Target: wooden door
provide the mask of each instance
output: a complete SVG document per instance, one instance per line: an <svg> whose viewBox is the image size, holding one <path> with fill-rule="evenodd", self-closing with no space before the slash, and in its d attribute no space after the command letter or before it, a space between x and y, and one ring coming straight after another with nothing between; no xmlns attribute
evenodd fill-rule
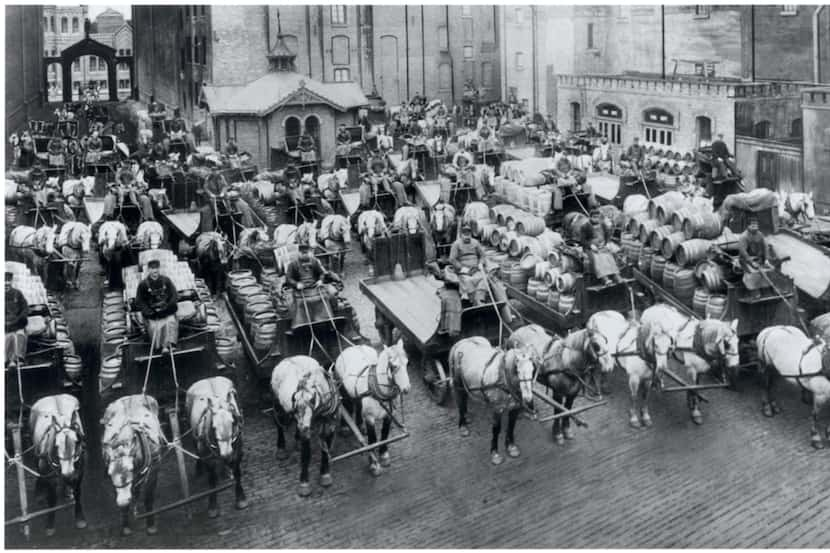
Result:
<svg viewBox="0 0 830 553"><path fill-rule="evenodd" d="M757 159L757 186L777 191L777 180L779 159L777 154L773 152L759 151Z"/></svg>

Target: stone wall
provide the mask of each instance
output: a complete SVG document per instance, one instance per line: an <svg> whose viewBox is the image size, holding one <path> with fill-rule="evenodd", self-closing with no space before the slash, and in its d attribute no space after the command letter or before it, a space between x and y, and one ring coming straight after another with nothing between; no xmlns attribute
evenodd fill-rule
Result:
<svg viewBox="0 0 830 553"><path fill-rule="evenodd" d="M803 121L804 181L806 190L813 192L819 211L826 214L830 212L830 89L809 89L804 91L802 97Z"/></svg>
<svg viewBox="0 0 830 553"><path fill-rule="evenodd" d="M7 83L5 101L5 122L7 135L15 131L23 130L29 118L38 115L43 105L45 91L43 89L43 31L42 27L43 11L42 6L14 6L10 5L5 8L6 23L5 38L5 78Z"/></svg>
<svg viewBox="0 0 830 553"><path fill-rule="evenodd" d="M742 174L745 188L749 190L759 187L764 187L783 192L801 192L805 189L802 173L803 157L800 145L796 144L790 144L742 136L738 136L736 140L735 156L737 165ZM762 178L758 173L759 169L759 159L760 155L766 155L770 159L771 172Z"/></svg>

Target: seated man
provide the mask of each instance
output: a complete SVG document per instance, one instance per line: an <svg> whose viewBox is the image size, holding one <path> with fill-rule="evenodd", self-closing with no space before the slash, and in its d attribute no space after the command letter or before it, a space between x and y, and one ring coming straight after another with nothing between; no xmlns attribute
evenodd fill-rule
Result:
<svg viewBox="0 0 830 553"><path fill-rule="evenodd" d="M173 282L167 277L160 274L160 263L158 259L152 259L147 263L148 276L139 283L136 293L135 303L144 320L155 351L161 349L162 353L169 351L174 348L178 340L178 320L176 316L178 305L178 294Z"/></svg>
<svg viewBox="0 0 830 553"><path fill-rule="evenodd" d="M96 154L100 154L103 147L102 141L97 131L94 131L91 136L87 143L86 147L88 153Z"/></svg>
<svg viewBox="0 0 830 553"><path fill-rule="evenodd" d="M12 286L13 273L5 272L5 352L6 366L20 366L25 360L27 349L27 338L26 329L28 322L28 304L22 293Z"/></svg>
<svg viewBox="0 0 830 553"><path fill-rule="evenodd" d="M580 244L590 263L591 268L595 276L600 279L603 285L607 286L621 281L616 261L612 253L607 249L608 230L602 221L601 212L597 209L591 210L590 221L585 223L580 229Z"/></svg>
<svg viewBox="0 0 830 553"><path fill-rule="evenodd" d="M641 169L645 155L645 150L639 143L639 137L634 137L632 145L628 149L627 154L627 158L635 170Z"/></svg>
<svg viewBox="0 0 830 553"><path fill-rule="evenodd" d="M232 138L228 138L227 142L223 149L223 153L228 156L234 156L238 154L238 148L235 142Z"/></svg>
<svg viewBox="0 0 830 553"><path fill-rule="evenodd" d="M594 150L592 158L593 165L596 170L609 173L613 173L613 162L611 154L611 147L608 143L608 137L602 137L600 141L600 145Z"/></svg>
<svg viewBox="0 0 830 553"><path fill-rule="evenodd" d="M769 286L763 273L771 269L767 255L767 247L764 235L760 230L757 217L749 217L747 230L741 234L738 242L739 256L739 263L744 272L743 283L750 292L750 297L757 300L761 295L761 290Z"/></svg>
<svg viewBox="0 0 830 553"><path fill-rule="evenodd" d="M297 147L300 152L300 157L302 161L314 161L316 144L313 137L307 133L304 133L299 139Z"/></svg>
<svg viewBox="0 0 830 553"><path fill-rule="evenodd" d="M352 142L350 133L344 124L341 123L339 126L338 131L336 138L338 146L349 146Z"/></svg>
<svg viewBox="0 0 830 553"><path fill-rule="evenodd" d="M711 144L713 172L713 179L720 180L733 176L737 176L738 172L737 168L733 162L732 157L724 140L724 135L720 132L717 139Z"/></svg>
<svg viewBox="0 0 830 553"><path fill-rule="evenodd" d="M452 245L449 258L451 269L458 277L462 299L470 300L474 305L480 305L486 301L488 294L486 276L481 272L480 267L485 258L484 250L479 242L472 237L470 224L465 223L462 227L460 237Z"/></svg>

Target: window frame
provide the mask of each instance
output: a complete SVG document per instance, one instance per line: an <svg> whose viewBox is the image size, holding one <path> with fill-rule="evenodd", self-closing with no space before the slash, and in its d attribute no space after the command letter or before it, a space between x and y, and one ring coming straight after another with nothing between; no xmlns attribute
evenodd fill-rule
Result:
<svg viewBox="0 0 830 553"><path fill-rule="evenodd" d="M781 5L781 9L780 14L782 16L790 17L798 15L798 5Z"/></svg>
<svg viewBox="0 0 830 553"><path fill-rule="evenodd" d="M79 21L78 17L73 17L72 20L72 33L78 33L80 32Z"/></svg>
<svg viewBox="0 0 830 553"><path fill-rule="evenodd" d="M653 125L649 123L643 123L642 126L643 133L642 134L644 138L643 142L648 145L673 147L674 143L674 136L675 128L667 126Z"/></svg>
<svg viewBox="0 0 830 553"><path fill-rule="evenodd" d="M520 71L525 69L525 53L522 51L516 51L514 54L514 66L513 64L514 69Z"/></svg>
<svg viewBox="0 0 830 553"><path fill-rule="evenodd" d="M711 5L694 5L694 19L709 19L711 11Z"/></svg>
<svg viewBox="0 0 830 553"><path fill-rule="evenodd" d="M440 91L447 91L451 90L452 84L452 69L451 65L447 62L443 62L438 65L438 87ZM446 83L442 83L442 67L446 67L447 76ZM445 84L447 86L441 86Z"/></svg>
<svg viewBox="0 0 830 553"><path fill-rule="evenodd" d="M621 121L623 118L623 110L618 106L614 104L607 102L602 102L604 103L597 104L595 109L597 118L614 120ZM616 111L616 114L612 113L603 113L603 111L607 111L611 112Z"/></svg>
<svg viewBox="0 0 830 553"><path fill-rule="evenodd" d="M644 124L652 126L654 125L659 126L675 128L675 119L672 113L662 108L653 107L651 108L646 108L642 113L642 120ZM652 114L657 115L657 119L651 118ZM663 121L662 116L667 119Z"/></svg>
<svg viewBox="0 0 830 553"><path fill-rule="evenodd" d="M444 52L448 52L449 48L448 30L446 25L439 25L437 29L438 33L438 45L439 51Z"/></svg>
<svg viewBox="0 0 830 553"><path fill-rule="evenodd" d="M334 25L344 26L348 24L346 5L330 5L330 16L331 24ZM342 14L342 18L340 17Z"/></svg>
<svg viewBox="0 0 830 553"><path fill-rule="evenodd" d="M586 48L589 50L595 50L594 29L594 22L588 22L586 30Z"/></svg>
<svg viewBox="0 0 830 553"><path fill-rule="evenodd" d="M467 45L463 46L463 59L464 61L468 61L474 59L475 55L475 51L473 46L471 45ZM467 54L469 50L470 55L468 56Z"/></svg>
<svg viewBox="0 0 830 553"><path fill-rule="evenodd" d="M331 61L332 65L341 66L350 66L350 37L346 35L335 35L331 37ZM335 58L335 40L345 40L345 58ZM337 51L341 53L344 49L338 47ZM345 61L341 60L345 59Z"/></svg>
<svg viewBox="0 0 830 553"><path fill-rule="evenodd" d="M350 67L338 66L333 68L333 78L334 82L351 82ZM338 75L342 76L345 72L345 78L339 78Z"/></svg>
<svg viewBox="0 0 830 553"><path fill-rule="evenodd" d="M68 17L64 16L62 18L61 16L60 24L61 34L68 34L69 32L69 21Z"/></svg>
<svg viewBox="0 0 830 553"><path fill-rule="evenodd" d="M472 6L468 4L463 4L461 7L461 16L464 17L472 17Z"/></svg>

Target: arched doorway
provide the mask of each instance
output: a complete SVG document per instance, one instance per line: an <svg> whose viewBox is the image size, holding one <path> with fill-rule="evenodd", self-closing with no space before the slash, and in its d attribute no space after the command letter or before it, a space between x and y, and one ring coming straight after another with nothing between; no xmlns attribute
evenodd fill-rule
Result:
<svg viewBox="0 0 830 553"><path fill-rule="evenodd" d="M60 62L53 62L48 64L47 69L47 102L59 102L63 99L62 71Z"/></svg>
<svg viewBox="0 0 830 553"><path fill-rule="evenodd" d="M286 139L292 139L296 140L301 133L301 123L298 117L290 116L284 122L285 135Z"/></svg>
<svg viewBox="0 0 830 553"><path fill-rule="evenodd" d="M305 132L307 133L314 139L315 147L319 155L320 149L320 122L317 116L312 115L305 118Z"/></svg>
<svg viewBox="0 0 830 553"><path fill-rule="evenodd" d="M100 88L99 100L109 99L116 100L118 96L117 89L116 52L113 48L92 39L87 37L63 50L59 59L62 67L63 101L70 102L74 99L83 100L83 90L92 83L94 88ZM85 74L82 63L87 62Z"/></svg>
<svg viewBox="0 0 830 553"><path fill-rule="evenodd" d="M712 140L712 127L711 118L704 116L698 116L696 119L696 140L698 147L702 146L704 144L710 144Z"/></svg>

